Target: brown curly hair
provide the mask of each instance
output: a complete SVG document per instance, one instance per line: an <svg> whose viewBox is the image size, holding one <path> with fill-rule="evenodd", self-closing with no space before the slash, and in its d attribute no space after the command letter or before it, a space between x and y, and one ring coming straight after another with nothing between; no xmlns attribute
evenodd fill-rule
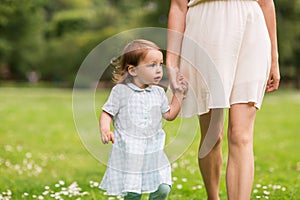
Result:
<svg viewBox="0 0 300 200"><path fill-rule="evenodd" d="M113 73L113 81L116 83L121 83L125 84L131 82L132 82L132 76L128 73L128 69L129 65L138 66L139 62L145 57L148 52L148 50L157 50L162 52L162 50L154 43L150 41L142 39L138 39L132 41L126 45L120 57L112 61L112 63L115 67L115 69Z"/></svg>

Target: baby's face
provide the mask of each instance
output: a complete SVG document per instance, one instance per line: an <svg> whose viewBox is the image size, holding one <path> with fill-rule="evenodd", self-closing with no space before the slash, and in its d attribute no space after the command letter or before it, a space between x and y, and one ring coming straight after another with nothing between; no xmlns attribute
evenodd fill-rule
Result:
<svg viewBox="0 0 300 200"><path fill-rule="evenodd" d="M149 50L145 57L141 60L139 64L136 68L136 72L137 76L135 77L134 78L135 83L138 87L143 88L147 87L152 84L158 84L162 78L163 74L162 66L163 66L163 53L157 50Z"/></svg>

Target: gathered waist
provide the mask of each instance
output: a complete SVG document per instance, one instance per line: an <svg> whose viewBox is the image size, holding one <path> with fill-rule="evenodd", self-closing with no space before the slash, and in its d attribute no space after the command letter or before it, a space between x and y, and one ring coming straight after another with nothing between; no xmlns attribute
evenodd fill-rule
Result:
<svg viewBox="0 0 300 200"><path fill-rule="evenodd" d="M217 1L259 1L257 0L191 0L190 2L189 0L188 7L189 7L195 6L196 5L200 3L208 2Z"/></svg>

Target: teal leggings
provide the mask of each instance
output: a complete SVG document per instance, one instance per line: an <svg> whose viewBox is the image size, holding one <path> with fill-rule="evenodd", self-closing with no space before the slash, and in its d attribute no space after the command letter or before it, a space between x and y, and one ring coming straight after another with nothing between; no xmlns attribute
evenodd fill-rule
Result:
<svg viewBox="0 0 300 200"><path fill-rule="evenodd" d="M171 189L169 185L165 184L160 184L158 188L155 192L151 193L150 192L149 200L166 200ZM142 196L142 194L135 193L131 192L130 192L125 196L124 200L140 200Z"/></svg>

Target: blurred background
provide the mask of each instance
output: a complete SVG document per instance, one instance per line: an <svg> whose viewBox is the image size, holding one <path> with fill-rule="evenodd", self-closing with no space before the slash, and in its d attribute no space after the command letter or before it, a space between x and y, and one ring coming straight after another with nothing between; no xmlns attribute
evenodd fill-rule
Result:
<svg viewBox="0 0 300 200"><path fill-rule="evenodd" d="M0 7L0 84L31 83L45 83L56 86L63 87L72 87L77 72L84 59L93 48L109 37L126 30L142 27L161 27L166 28L170 1L152 0L72 0L1 0ZM276 0L278 30L279 50L282 81L282 85L300 89L300 0ZM111 77L110 72L103 75L102 79L109 81Z"/></svg>
<svg viewBox="0 0 300 200"><path fill-rule="evenodd" d="M83 144L82 135L77 128L82 123L75 123L72 90L78 70L86 57L97 45L114 35L131 29L149 27L159 27L166 28L170 3L168 0L0 0L0 146L0 199L113 199L97 188L106 168L105 164L96 160ZM257 117L254 141L256 171L255 182L251 199L278 199L283 200L300 199L300 153L299 149L300 75L300 0L274 0L276 4L281 75L281 89L277 92L266 95L264 106ZM172 163L173 187L170 199L186 199L205 200L206 196L197 162L198 146L200 139L198 127L192 122L183 133L195 137L191 145L184 146L183 156ZM97 121L101 108L108 96L111 83L111 69L107 65L98 67L108 67L102 77L100 86L107 88L96 92L92 91L78 90L79 100L83 102L83 107L78 106L81 119L94 124L82 130L93 141L93 145L102 148ZM179 118L172 122L165 123L164 128L167 134L167 142L171 142L184 122ZM227 146L223 145L223 155L224 159L220 189L220 199L226 199L225 175L228 152ZM84 116L86 112L91 113L93 120ZM92 100L92 104L84 104L87 98ZM106 155L106 152L99 151L99 155ZM94 108L91 112L86 106ZM224 136L224 144L228 141Z"/></svg>

